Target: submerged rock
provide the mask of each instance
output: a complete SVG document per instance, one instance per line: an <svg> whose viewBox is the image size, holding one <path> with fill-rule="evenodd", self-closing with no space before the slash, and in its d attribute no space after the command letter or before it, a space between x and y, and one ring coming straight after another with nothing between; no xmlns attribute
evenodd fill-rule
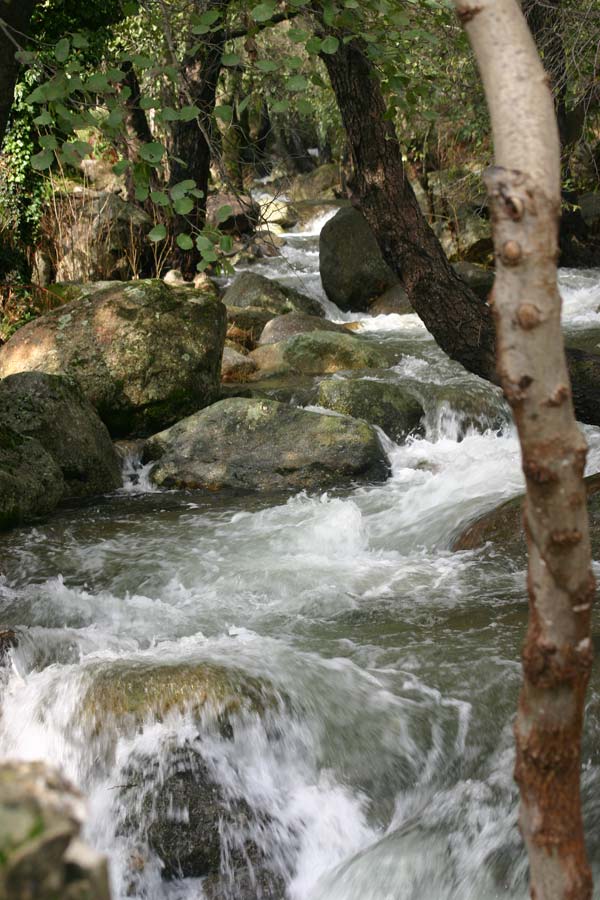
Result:
<svg viewBox="0 0 600 900"><path fill-rule="evenodd" d="M261 334L258 342L260 346L279 342L298 334L303 334L315 331L326 331L332 333L348 334L346 328L342 325L337 324L326 319L297 312L292 312L271 319L266 325Z"/></svg>
<svg viewBox="0 0 600 900"><path fill-rule="evenodd" d="M263 376L269 373L280 375L291 372L307 375L330 374L338 371L388 367L390 363L386 354L372 343L359 338L344 330L345 334L326 331L316 331L296 335L276 343L262 345L253 352L251 356Z"/></svg>
<svg viewBox="0 0 600 900"><path fill-rule="evenodd" d="M399 284L399 279L384 260L374 235L362 213L353 207L341 208L323 227L320 237L320 271L324 289L329 299L341 309L347 311L368 311L369 304Z"/></svg>
<svg viewBox="0 0 600 900"><path fill-rule="evenodd" d="M58 464L37 440L23 436L0 421L0 530L29 521L37 517L46 515L56 508L64 493L65 485L63 475Z"/></svg>
<svg viewBox="0 0 600 900"><path fill-rule="evenodd" d="M504 502L492 510L485 513L469 524L452 542L451 549L458 551L476 549L491 541L509 555L525 551L525 537L523 525L523 494ZM588 500L592 545L596 554L600 541L600 475L596 474L585 478Z"/></svg>
<svg viewBox="0 0 600 900"><path fill-rule="evenodd" d="M334 379L320 382L316 404L356 418L364 419L371 424L381 427L390 438L397 442L404 440L408 434L418 431L424 412L420 403L400 385L363 379Z"/></svg>
<svg viewBox="0 0 600 900"><path fill-rule="evenodd" d="M63 377L31 371L8 376L0 381L0 419L24 436L36 439L60 467L64 478L63 499L86 497L114 490L122 485L120 460L113 446L107 429L76 383Z"/></svg>
<svg viewBox="0 0 600 900"><path fill-rule="evenodd" d="M60 774L39 763L5 762L0 767L0 897L4 900L104 900L111 900L106 860L81 841L79 837L83 822L84 807L82 797Z"/></svg>
<svg viewBox="0 0 600 900"><path fill-rule="evenodd" d="M323 317L324 311L321 305L316 299L302 294L293 288L284 285L253 272L242 272L224 294L223 301L227 307L256 307L269 311L274 316L282 315L291 312L301 312L309 315Z"/></svg>
<svg viewBox="0 0 600 900"><path fill-rule="evenodd" d="M166 487L257 490L322 489L355 480L381 480L388 474L388 463L374 430L364 422L349 418L316 413L273 401L232 398L221 402L180 422L146 442L143 461L158 461L150 476L156 484Z"/></svg>
<svg viewBox="0 0 600 900"><path fill-rule="evenodd" d="M66 375L75 380L115 437L149 433L213 402L219 394L220 368L226 325L226 311L220 302L188 288L172 288L157 279L125 283L119 282L92 284L81 287L79 298L43 316L20 329L0 350L0 377L31 370Z"/></svg>

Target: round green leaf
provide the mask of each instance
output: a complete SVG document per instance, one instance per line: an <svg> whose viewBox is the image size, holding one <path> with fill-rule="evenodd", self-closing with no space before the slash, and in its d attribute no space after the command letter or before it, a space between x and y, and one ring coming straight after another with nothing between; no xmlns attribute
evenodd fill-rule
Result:
<svg viewBox="0 0 600 900"><path fill-rule="evenodd" d="M186 215L192 211L194 207L194 200L190 197L183 197L174 202L174 207L176 212L181 215Z"/></svg>
<svg viewBox="0 0 600 900"><path fill-rule="evenodd" d="M190 235L185 233L181 233L177 235L176 241L179 247L183 250L190 250L193 248L194 244L193 240Z"/></svg>
<svg viewBox="0 0 600 900"><path fill-rule="evenodd" d="M61 63L65 62L69 56L70 50L70 42L68 38L63 38L57 42L54 48L54 55L57 61Z"/></svg>
<svg viewBox="0 0 600 900"><path fill-rule="evenodd" d="M148 234L148 239L153 242L158 242L166 238L167 232L165 225L159 224L154 227Z"/></svg>

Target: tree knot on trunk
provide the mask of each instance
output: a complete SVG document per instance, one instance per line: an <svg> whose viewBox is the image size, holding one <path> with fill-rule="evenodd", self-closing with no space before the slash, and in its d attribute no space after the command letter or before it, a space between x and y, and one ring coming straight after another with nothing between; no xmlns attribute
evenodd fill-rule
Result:
<svg viewBox="0 0 600 900"><path fill-rule="evenodd" d="M539 485L546 485L557 481L558 477L555 471L549 467L540 463L535 459L524 459L523 464L523 470L527 479Z"/></svg>
<svg viewBox="0 0 600 900"><path fill-rule="evenodd" d="M577 644L567 643L559 647L553 642L539 638L528 641L523 651L523 667L530 685L539 690L552 691L559 689L574 689L583 678L587 682L593 659L592 641L588 638L581 639Z"/></svg>
<svg viewBox="0 0 600 900"><path fill-rule="evenodd" d="M472 21L482 10L482 6L472 5L465 3L461 3L456 5L456 10L459 20L463 26Z"/></svg>

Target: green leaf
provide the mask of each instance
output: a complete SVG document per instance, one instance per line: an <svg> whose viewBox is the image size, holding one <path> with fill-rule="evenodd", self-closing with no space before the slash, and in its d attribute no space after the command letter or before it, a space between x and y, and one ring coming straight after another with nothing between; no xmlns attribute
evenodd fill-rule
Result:
<svg viewBox="0 0 600 900"><path fill-rule="evenodd" d="M35 124L39 126L52 124L53 120L51 115L46 109L42 113L33 120Z"/></svg>
<svg viewBox="0 0 600 900"><path fill-rule="evenodd" d="M221 250L225 253L231 253L233 246L233 238L229 235L223 235L220 239L220 246Z"/></svg>
<svg viewBox="0 0 600 900"><path fill-rule="evenodd" d="M224 205L218 209L216 216L217 223L221 224L231 217L233 213L233 208L229 205Z"/></svg>
<svg viewBox="0 0 600 900"><path fill-rule="evenodd" d="M197 236L196 241L196 245L198 250L202 253L213 248L213 242L206 236L201 234Z"/></svg>
<svg viewBox="0 0 600 900"><path fill-rule="evenodd" d="M252 18L257 22L265 22L272 18L276 8L275 0L267 0L254 7L251 11Z"/></svg>
<svg viewBox="0 0 600 900"><path fill-rule="evenodd" d="M226 123L230 123L233 119L233 107L225 104L214 107L214 113L217 118Z"/></svg>
<svg viewBox="0 0 600 900"><path fill-rule="evenodd" d="M54 160L54 154L52 150L46 149L32 156L30 160L31 166L36 170L41 171L50 168Z"/></svg>
<svg viewBox="0 0 600 900"><path fill-rule="evenodd" d="M178 246L183 250L189 250L193 249L194 243L192 238L189 234L181 233L177 235L176 241Z"/></svg>
<svg viewBox="0 0 600 900"><path fill-rule="evenodd" d="M129 169L130 165L129 160L123 159L113 165L112 169L113 173L118 176L123 174Z"/></svg>
<svg viewBox="0 0 600 900"><path fill-rule="evenodd" d="M328 54L335 54L339 47L339 39L333 36L327 36L323 41L321 47L321 52Z"/></svg>
<svg viewBox="0 0 600 900"><path fill-rule="evenodd" d="M164 224L159 224L154 227L148 234L148 239L153 242L158 242L165 239L167 235L167 231Z"/></svg>
<svg viewBox="0 0 600 900"><path fill-rule="evenodd" d="M74 48L79 49L85 49L89 47L89 42L87 38L84 34L80 33L74 33L72 36L72 44Z"/></svg>
<svg viewBox="0 0 600 900"><path fill-rule="evenodd" d="M186 122L191 121L197 117L200 113L199 107L195 105L189 105L182 107L179 111L179 117L180 121Z"/></svg>
<svg viewBox="0 0 600 900"><path fill-rule="evenodd" d="M273 113L280 113L288 111L290 107L290 103L289 100L281 100L273 103L271 108Z"/></svg>
<svg viewBox="0 0 600 900"><path fill-rule="evenodd" d="M102 92L111 90L111 86L107 75L103 73L92 73L86 81L84 86L86 90L94 92Z"/></svg>
<svg viewBox="0 0 600 900"><path fill-rule="evenodd" d="M308 81L304 76L300 75L294 75L287 79L286 86L290 91L297 92L303 91L307 89L308 85Z"/></svg>
<svg viewBox="0 0 600 900"><path fill-rule="evenodd" d="M199 18L199 23L209 25L214 25L221 17L221 12L217 10L208 10L202 14Z"/></svg>
<svg viewBox="0 0 600 900"><path fill-rule="evenodd" d="M55 135L43 135L39 137L39 145L45 149L55 150L58 145Z"/></svg>
<svg viewBox="0 0 600 900"><path fill-rule="evenodd" d="M141 109L146 110L154 109L160 105L160 100L148 97L141 97L139 104Z"/></svg>
<svg viewBox="0 0 600 900"><path fill-rule="evenodd" d="M279 70L279 63L272 60L260 60L256 62L256 67L261 71L265 73L269 73Z"/></svg>
<svg viewBox="0 0 600 900"><path fill-rule="evenodd" d="M195 180L191 179L187 179L172 186L170 189L171 198L175 201L180 199L195 188L196 184Z"/></svg>
<svg viewBox="0 0 600 900"><path fill-rule="evenodd" d="M139 154L141 158L152 165L160 163L165 153L165 147L159 142L149 142L151 143L142 144L139 150Z"/></svg>
<svg viewBox="0 0 600 900"><path fill-rule="evenodd" d="M207 262L216 262L218 258L217 252L213 249L204 249L202 253L203 260Z"/></svg>
<svg viewBox="0 0 600 900"><path fill-rule="evenodd" d="M192 211L194 207L194 200L190 197L182 197L174 202L174 207L176 212L180 215L186 215Z"/></svg>
<svg viewBox="0 0 600 900"><path fill-rule="evenodd" d="M152 191L150 194L150 198L152 202L164 207L170 205L170 201L168 196L165 192L161 191Z"/></svg>
<svg viewBox="0 0 600 900"><path fill-rule="evenodd" d="M54 55L56 59L59 63L63 63L67 60L70 52L70 40L67 38L63 38L57 42L54 48Z"/></svg>
<svg viewBox="0 0 600 900"><path fill-rule="evenodd" d="M222 56L222 64L225 66L234 66L238 65L241 61L240 56L236 53L227 53Z"/></svg>

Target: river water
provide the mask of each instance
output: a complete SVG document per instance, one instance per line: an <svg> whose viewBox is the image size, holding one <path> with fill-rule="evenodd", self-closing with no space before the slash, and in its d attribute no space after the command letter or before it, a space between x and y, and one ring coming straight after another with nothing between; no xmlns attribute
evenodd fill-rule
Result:
<svg viewBox="0 0 600 900"><path fill-rule="evenodd" d="M243 800L250 812L244 826L261 848L270 869L284 880L288 900L484 900L527 897L526 864L517 829L511 728L520 678L519 651L526 619L523 558L507 559L495 548L451 553L451 539L470 519L522 490L518 445L500 393L445 358L415 316L363 318L363 334L400 352L401 360L389 370L366 376L411 384L426 408L424 433L399 447L382 435L393 469L388 482L315 495L232 497L151 490L146 472L127 467L124 489L87 507L60 511L48 523L11 532L0 539L0 623L20 630L20 643L3 683L0 752L4 756L44 760L59 765L89 796L88 840L109 854L115 899L190 900L204 896L200 879L161 880L159 862L150 856L134 879L130 871L137 838L121 825L135 799L119 790L132 768L141 771L149 758L158 770L175 747L195 749L230 804ZM226 730L207 712L199 729L197 716L176 709L131 729L110 718L92 729L83 713L86 694L98 673L200 663L222 666L263 682L278 700L266 713L241 707ZM584 800L596 877L600 881L600 679L596 673L590 688L584 754ZM283 258L259 265L259 271L290 281L321 298L316 237L322 221L289 238ZM600 272L561 272L567 328L600 326ZM600 429L585 428L590 444L589 472L600 471ZM237 838L222 825L223 867L229 866L228 848ZM325 304L330 318L345 319L332 305Z"/></svg>

